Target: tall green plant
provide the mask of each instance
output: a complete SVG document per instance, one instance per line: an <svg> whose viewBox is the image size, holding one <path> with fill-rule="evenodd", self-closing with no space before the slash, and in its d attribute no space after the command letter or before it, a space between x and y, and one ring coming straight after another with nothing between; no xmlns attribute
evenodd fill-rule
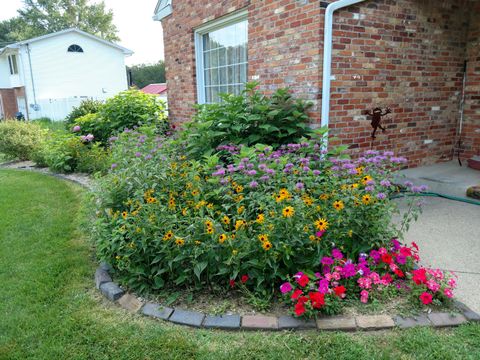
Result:
<svg viewBox="0 0 480 360"><path fill-rule="evenodd" d="M241 144L249 146L259 143L270 145L276 148L283 144L292 143L312 133L308 125L310 119L307 112L312 104L300 99L294 99L287 89L279 89L270 96L265 95L257 90L258 83L253 82L246 84L245 90L239 95L225 94L221 95L221 103L197 105L198 112L193 121L186 125L186 131L183 136L188 141L188 152L199 157L206 154L211 154L220 144Z"/></svg>

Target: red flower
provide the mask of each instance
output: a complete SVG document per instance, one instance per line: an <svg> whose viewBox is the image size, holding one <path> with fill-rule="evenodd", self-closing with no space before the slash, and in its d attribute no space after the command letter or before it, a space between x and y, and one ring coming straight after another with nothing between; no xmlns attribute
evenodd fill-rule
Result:
<svg viewBox="0 0 480 360"><path fill-rule="evenodd" d="M323 294L319 292L310 292L309 295L310 300L312 303L312 307L316 309L320 309L324 304L325 306L324 294Z"/></svg>
<svg viewBox="0 0 480 360"><path fill-rule="evenodd" d="M307 301L308 303L308 298L306 296L302 296L298 299L298 303L305 304Z"/></svg>
<svg viewBox="0 0 480 360"><path fill-rule="evenodd" d="M409 257L412 256L412 253L410 248L406 247L401 247L399 252L400 252L401 255L405 257Z"/></svg>
<svg viewBox="0 0 480 360"><path fill-rule="evenodd" d="M309 282L309 278L306 274L302 274L297 280L297 282L301 287L305 287L308 283Z"/></svg>
<svg viewBox="0 0 480 360"><path fill-rule="evenodd" d="M403 271L398 268L396 268L394 272L395 272L395 273L398 277L403 278L404 276L404 275Z"/></svg>
<svg viewBox="0 0 480 360"><path fill-rule="evenodd" d="M294 313L295 311L296 316L300 316L304 314L305 312L305 307L303 303L298 302L295 306Z"/></svg>
<svg viewBox="0 0 480 360"><path fill-rule="evenodd" d="M381 261L387 264L390 264L392 261L392 256L389 254L383 254L381 258Z"/></svg>
<svg viewBox="0 0 480 360"><path fill-rule="evenodd" d="M421 294L419 298L421 298L420 299L424 305L427 305L431 303L433 298L431 294L427 292L425 292Z"/></svg>
<svg viewBox="0 0 480 360"><path fill-rule="evenodd" d="M382 280L389 284L389 282L390 284L393 280L390 274L388 273L387 273L381 277Z"/></svg>
<svg viewBox="0 0 480 360"><path fill-rule="evenodd" d="M244 275L241 277L241 281L244 285L248 280L249 279L248 275Z"/></svg>
<svg viewBox="0 0 480 360"><path fill-rule="evenodd" d="M426 269L422 268L412 271L413 276L412 279L417 285L419 285L427 282L426 274Z"/></svg>
<svg viewBox="0 0 480 360"><path fill-rule="evenodd" d="M303 291L299 289L296 289L291 296L291 299L294 300L298 299L301 294L303 294Z"/></svg>
<svg viewBox="0 0 480 360"><path fill-rule="evenodd" d="M345 297L346 288L342 285L343 286L338 286L334 288L333 289L333 290L337 296L341 298Z"/></svg>
<svg viewBox="0 0 480 360"><path fill-rule="evenodd" d="M233 288L235 285L235 280L231 279L229 282L231 288Z"/></svg>

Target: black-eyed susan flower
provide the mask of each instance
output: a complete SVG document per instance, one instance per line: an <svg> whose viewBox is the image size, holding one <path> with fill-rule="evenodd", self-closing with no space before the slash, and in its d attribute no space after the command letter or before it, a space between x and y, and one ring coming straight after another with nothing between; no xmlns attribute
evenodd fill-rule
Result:
<svg viewBox="0 0 480 360"><path fill-rule="evenodd" d="M125 219L128 217L128 212L124 211L122 213L122 218Z"/></svg>
<svg viewBox="0 0 480 360"><path fill-rule="evenodd" d="M219 237L219 243L222 244L227 240L228 236L225 234L220 234Z"/></svg>
<svg viewBox="0 0 480 360"><path fill-rule="evenodd" d="M362 196L362 200L363 204L367 205L371 203L372 199L370 195L367 194Z"/></svg>
<svg viewBox="0 0 480 360"><path fill-rule="evenodd" d="M328 200L329 196L328 194L321 194L320 197L320 199L324 201L327 200Z"/></svg>
<svg viewBox="0 0 480 360"><path fill-rule="evenodd" d="M215 230L213 227L207 227L206 232L208 232L206 233L210 235L214 234Z"/></svg>
<svg viewBox="0 0 480 360"><path fill-rule="evenodd" d="M163 240L165 240L166 241L171 239L172 238L174 234L173 231L170 230L164 235Z"/></svg>
<svg viewBox="0 0 480 360"><path fill-rule="evenodd" d="M334 206L335 210L339 211L343 209L344 208L344 204L343 201L339 200L338 200L333 203L333 208Z"/></svg>
<svg viewBox="0 0 480 360"><path fill-rule="evenodd" d="M191 192L192 196L198 196L199 194L199 190L196 189Z"/></svg>
<svg viewBox="0 0 480 360"><path fill-rule="evenodd" d="M355 169L357 173L357 175L361 175L363 173L364 169L364 167L362 166L360 166L356 168Z"/></svg>
<svg viewBox="0 0 480 360"><path fill-rule="evenodd" d="M183 246L185 244L185 240L181 238L177 238L175 241L175 244L178 246Z"/></svg>
<svg viewBox="0 0 480 360"><path fill-rule="evenodd" d="M241 206L237 209L237 213L240 215L244 212L245 208L245 206L241 205L243 206Z"/></svg>
<svg viewBox="0 0 480 360"><path fill-rule="evenodd" d="M207 228L209 227L213 227L213 222L210 220L206 220L204 223Z"/></svg>
<svg viewBox="0 0 480 360"><path fill-rule="evenodd" d="M373 180L373 178L371 176L367 175L363 177L362 180L361 179L363 185L367 185L369 182Z"/></svg>
<svg viewBox="0 0 480 360"><path fill-rule="evenodd" d="M329 225L328 221L324 218L319 218L321 219L316 220L314 224L315 224L316 228L321 231L325 231L328 227Z"/></svg>
<svg viewBox="0 0 480 360"><path fill-rule="evenodd" d="M223 216L222 220L223 224L228 225L229 225L231 221L229 217L226 215L224 216Z"/></svg>
<svg viewBox="0 0 480 360"><path fill-rule="evenodd" d="M287 217L288 218L293 216L295 212L294 208L292 206L288 206L284 208L283 207L282 213L283 217Z"/></svg>
<svg viewBox="0 0 480 360"><path fill-rule="evenodd" d="M239 185L237 186L236 186L235 190L238 194L239 193L243 192L244 188L243 186Z"/></svg>
<svg viewBox="0 0 480 360"><path fill-rule="evenodd" d="M269 251L272 247L272 244L268 241L266 241L262 243L262 247L265 251Z"/></svg>
<svg viewBox="0 0 480 360"><path fill-rule="evenodd" d="M267 234L260 234L259 236L258 234L258 238L262 243L269 240L269 238Z"/></svg>
<svg viewBox="0 0 480 360"><path fill-rule="evenodd" d="M247 224L248 223L244 220L237 220L235 223L235 229L238 230L246 226Z"/></svg>
<svg viewBox="0 0 480 360"><path fill-rule="evenodd" d="M262 213L260 214L258 214L256 220L255 220L258 224L262 224L264 222L265 218L264 214Z"/></svg>

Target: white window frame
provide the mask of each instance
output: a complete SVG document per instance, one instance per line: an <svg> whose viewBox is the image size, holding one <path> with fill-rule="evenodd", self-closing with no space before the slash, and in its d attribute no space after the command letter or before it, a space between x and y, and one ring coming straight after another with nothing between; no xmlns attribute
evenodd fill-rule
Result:
<svg viewBox="0 0 480 360"><path fill-rule="evenodd" d="M208 33L242 21L247 21L247 50L248 48L248 9L244 9L227 15L196 28L194 33L195 37L195 48L197 91L197 101L200 105L205 103L205 91L204 70L203 47L203 35Z"/></svg>
<svg viewBox="0 0 480 360"><path fill-rule="evenodd" d="M8 55L8 59L10 72L10 75L18 75L18 64L17 55L15 54L10 54L12 55Z"/></svg>

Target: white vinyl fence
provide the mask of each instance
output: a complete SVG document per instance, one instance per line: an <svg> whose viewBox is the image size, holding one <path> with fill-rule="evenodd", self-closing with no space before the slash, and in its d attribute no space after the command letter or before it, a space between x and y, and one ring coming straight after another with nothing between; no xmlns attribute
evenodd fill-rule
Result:
<svg viewBox="0 0 480 360"><path fill-rule="evenodd" d="M64 120L71 111L73 107L77 107L83 100L90 98L90 97L77 97L73 98L47 99L41 99L37 100L37 107L30 106L29 111L29 118L32 120L44 117L47 117L54 121L59 121ZM96 100L96 98L91 98Z"/></svg>

